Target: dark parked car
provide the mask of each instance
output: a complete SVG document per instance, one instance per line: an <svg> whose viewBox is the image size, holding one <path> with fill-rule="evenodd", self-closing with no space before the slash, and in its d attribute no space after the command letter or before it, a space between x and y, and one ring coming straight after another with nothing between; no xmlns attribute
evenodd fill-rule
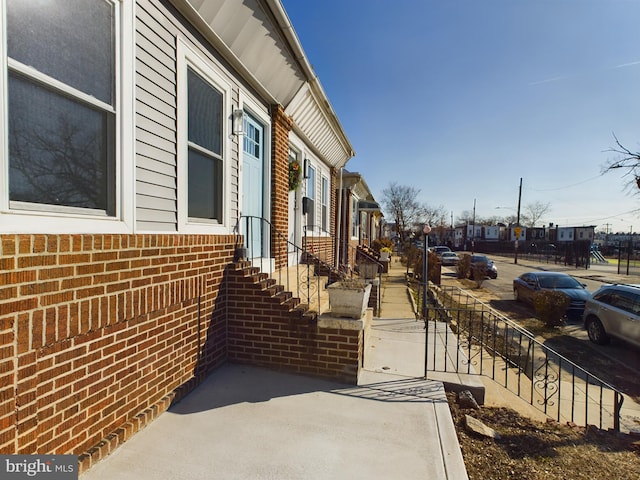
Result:
<svg viewBox="0 0 640 480"><path fill-rule="evenodd" d="M582 317L586 300L590 298L590 293L585 289L585 285L581 283L573 277L565 273L559 272L528 272L515 279L513 283L514 298L518 301L522 301L533 304L536 293L545 290L551 290L560 291L566 294L570 300L570 304L566 311L566 316L573 319Z"/></svg>
<svg viewBox="0 0 640 480"><path fill-rule="evenodd" d="M473 272L475 268L479 268L481 266L485 267L486 276L492 279L496 279L498 275L498 272L494 262L484 255L479 255L475 254L471 256L471 270L470 275L473 276Z"/></svg>
<svg viewBox="0 0 640 480"><path fill-rule="evenodd" d="M640 285L604 285L595 292L591 298L587 300L583 317L586 330L591 341L600 345L608 343L611 337L617 337L640 348Z"/></svg>

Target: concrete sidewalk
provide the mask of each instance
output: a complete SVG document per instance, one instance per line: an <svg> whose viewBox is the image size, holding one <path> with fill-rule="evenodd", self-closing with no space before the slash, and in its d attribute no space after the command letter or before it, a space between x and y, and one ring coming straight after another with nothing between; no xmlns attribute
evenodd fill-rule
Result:
<svg viewBox="0 0 640 480"><path fill-rule="evenodd" d="M80 477L84 480L110 479L162 480L169 479L382 479L401 478L405 479L464 480L467 476L442 381L424 379L424 323L416 320L408 294L402 265L394 263L382 283L382 318L376 319L365 331L364 364L357 387L302 376L279 373L259 368L227 364L213 373L201 386Z"/></svg>

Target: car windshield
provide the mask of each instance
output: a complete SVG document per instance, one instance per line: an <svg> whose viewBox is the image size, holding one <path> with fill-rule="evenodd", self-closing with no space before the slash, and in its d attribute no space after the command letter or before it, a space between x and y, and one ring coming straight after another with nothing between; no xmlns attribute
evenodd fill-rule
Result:
<svg viewBox="0 0 640 480"><path fill-rule="evenodd" d="M558 289L562 289L583 288L581 284L571 276L548 276L550 277L542 276L544 277L539 277L538 281L541 288Z"/></svg>

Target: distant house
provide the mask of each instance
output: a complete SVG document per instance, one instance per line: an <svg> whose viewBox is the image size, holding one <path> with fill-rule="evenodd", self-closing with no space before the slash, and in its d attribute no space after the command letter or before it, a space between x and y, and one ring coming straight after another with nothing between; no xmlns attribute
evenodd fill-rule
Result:
<svg viewBox="0 0 640 480"><path fill-rule="evenodd" d="M509 227L509 240L512 242L516 240L523 241L527 239L527 228L523 226L517 227L519 226L513 225ZM519 227L520 231L519 235L516 235L516 229L518 229Z"/></svg>
<svg viewBox="0 0 640 480"><path fill-rule="evenodd" d="M370 246L372 242L381 236L381 227L382 213L379 205L375 200L363 176L357 172L351 172L344 170L339 178L340 194L339 204L342 211L339 216L342 220L339 236L339 257L340 263L354 265L356 249L358 245Z"/></svg>
<svg viewBox="0 0 640 480"><path fill-rule="evenodd" d="M595 226L583 226L581 227L576 227L574 236L577 241L588 241L593 244L595 233Z"/></svg>
<svg viewBox="0 0 640 480"><path fill-rule="evenodd" d="M558 243L569 242L573 242L575 238L575 227L557 227L556 232L556 240Z"/></svg>
<svg viewBox="0 0 640 480"><path fill-rule="evenodd" d="M499 241L500 239L500 232L501 228L497 225L492 225L494 226L484 226L483 229L484 240L491 241Z"/></svg>

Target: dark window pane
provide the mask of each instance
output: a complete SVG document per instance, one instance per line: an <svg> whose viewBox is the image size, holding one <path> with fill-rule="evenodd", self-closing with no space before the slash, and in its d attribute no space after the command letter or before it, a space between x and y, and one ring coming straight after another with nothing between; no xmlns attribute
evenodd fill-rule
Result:
<svg viewBox="0 0 640 480"><path fill-rule="evenodd" d="M98 209L114 216L115 200L114 115L93 109L71 99L52 92L22 77L11 74L9 78L9 132L10 200L15 201Z"/></svg>
<svg viewBox="0 0 640 480"><path fill-rule="evenodd" d="M37 2L21 0L7 0L7 34L8 56L70 86L95 97L110 105L114 105L115 56L114 51L114 7L112 3L104 0L48 0L44 2Z"/></svg>
<svg viewBox="0 0 640 480"><path fill-rule="evenodd" d="M191 217L211 219L222 221L222 189L221 185L222 171L222 161L209 157L190 149L188 159L188 216Z"/></svg>
<svg viewBox="0 0 640 480"><path fill-rule="evenodd" d="M223 99L222 94L212 87L197 74L188 68L188 140L216 154L221 155L222 135L222 103Z"/></svg>
<svg viewBox="0 0 640 480"><path fill-rule="evenodd" d="M322 227L323 231L327 232L328 231L327 218L327 207L328 206L324 205L322 207Z"/></svg>
<svg viewBox="0 0 640 480"><path fill-rule="evenodd" d="M307 226L312 232L315 227L315 203L311 197L308 201L308 208L306 217L307 219Z"/></svg>

